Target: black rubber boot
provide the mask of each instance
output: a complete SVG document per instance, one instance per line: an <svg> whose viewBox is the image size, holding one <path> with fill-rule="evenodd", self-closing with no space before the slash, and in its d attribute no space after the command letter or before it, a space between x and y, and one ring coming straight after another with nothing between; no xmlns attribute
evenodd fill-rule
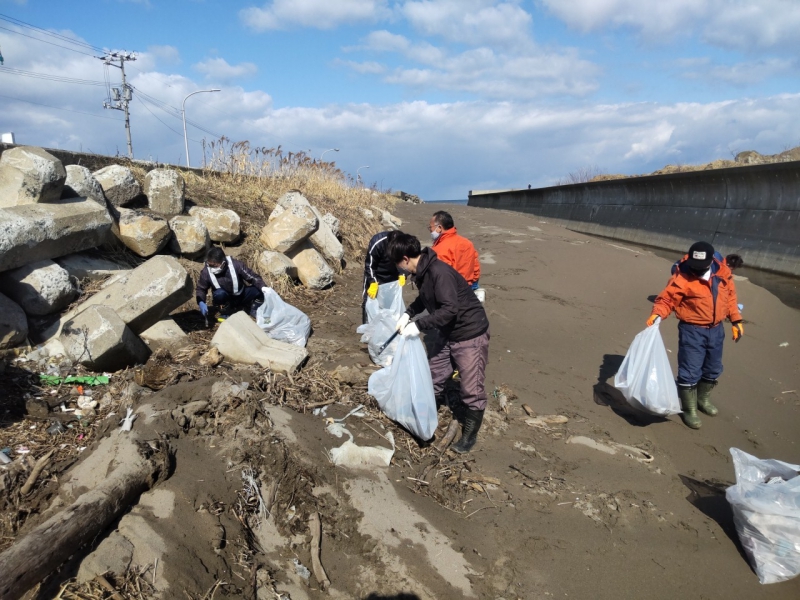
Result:
<svg viewBox="0 0 800 600"><path fill-rule="evenodd" d="M716 416L718 413L718 409L711 403L710 399L711 393L718 382L715 380L701 379L697 386L697 408L708 416Z"/></svg>
<svg viewBox="0 0 800 600"><path fill-rule="evenodd" d="M465 418L462 430L462 435L458 442L450 448L457 453L462 454L469 452L474 447L477 440L477 435L482 423L484 414L484 410L477 410L467 409L465 413Z"/></svg>
<svg viewBox="0 0 800 600"><path fill-rule="evenodd" d="M701 426L701 421L697 413L697 385L689 387L678 386L678 393L681 401L682 411L681 416L685 424L692 429L699 429Z"/></svg>

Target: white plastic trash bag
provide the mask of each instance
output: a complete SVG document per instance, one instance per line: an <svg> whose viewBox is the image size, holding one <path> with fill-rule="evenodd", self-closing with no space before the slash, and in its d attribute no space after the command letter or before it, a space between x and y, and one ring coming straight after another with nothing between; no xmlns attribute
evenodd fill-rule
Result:
<svg viewBox="0 0 800 600"><path fill-rule="evenodd" d="M654 415L665 416L682 413L680 403L668 356L657 323L638 334L634 339L614 379L614 386L623 394L630 405L637 409Z"/></svg>
<svg viewBox="0 0 800 600"><path fill-rule="evenodd" d="M257 309L256 320L259 327L273 339L305 347L311 331L311 322L308 316L295 307L283 301L277 293L272 288L264 288L264 303Z"/></svg>
<svg viewBox="0 0 800 600"><path fill-rule="evenodd" d="M391 282L378 285L378 291L375 299L367 298L366 308L368 320L372 311L373 315L378 309L387 310L395 314L398 318L405 312L406 308L402 294L402 288L397 280Z"/></svg>
<svg viewBox="0 0 800 600"><path fill-rule="evenodd" d="M362 337L362 342L366 341L368 345L368 352L373 362L383 367L387 367L391 365L399 343L400 336L398 335L386 348L382 353L379 349L387 342L396 331L396 323L399 317L387 310L380 310L368 326L368 330Z"/></svg>
<svg viewBox="0 0 800 600"><path fill-rule="evenodd" d="M438 424L437 410L430 371L423 343L418 336L410 337L398 336L398 343L394 359L390 367L383 368L370 376L368 383L368 393L376 399L381 409L388 417L397 422L421 440L428 440L432 438Z"/></svg>
<svg viewBox="0 0 800 600"><path fill-rule="evenodd" d="M788 580L800 574L800 465L795 465L772 459L761 460L736 448L731 449L737 483L726 490L726 497L733 510L735 526L741 543L761 583L766 584Z"/></svg>

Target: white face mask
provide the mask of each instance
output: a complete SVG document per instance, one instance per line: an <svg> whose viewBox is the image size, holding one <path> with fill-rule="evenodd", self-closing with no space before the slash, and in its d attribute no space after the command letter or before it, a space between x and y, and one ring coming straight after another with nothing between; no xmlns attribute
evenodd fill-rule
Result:
<svg viewBox="0 0 800 600"><path fill-rule="evenodd" d="M434 242L440 237L441 233L437 231L432 231L431 233L431 237Z"/></svg>
<svg viewBox="0 0 800 600"><path fill-rule="evenodd" d="M215 275L217 275L221 273L222 272L222 268L221 266L219 267L209 267L210 272Z"/></svg>

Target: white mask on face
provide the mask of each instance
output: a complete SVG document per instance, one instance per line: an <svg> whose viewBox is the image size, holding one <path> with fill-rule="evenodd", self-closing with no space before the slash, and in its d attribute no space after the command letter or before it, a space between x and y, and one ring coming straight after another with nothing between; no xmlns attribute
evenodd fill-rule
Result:
<svg viewBox="0 0 800 600"><path fill-rule="evenodd" d="M221 266L219 267L209 267L210 272L215 275L217 275L221 273L222 272L222 268Z"/></svg>
<svg viewBox="0 0 800 600"><path fill-rule="evenodd" d="M431 237L434 242L440 237L441 233L437 231L432 231L431 233Z"/></svg>

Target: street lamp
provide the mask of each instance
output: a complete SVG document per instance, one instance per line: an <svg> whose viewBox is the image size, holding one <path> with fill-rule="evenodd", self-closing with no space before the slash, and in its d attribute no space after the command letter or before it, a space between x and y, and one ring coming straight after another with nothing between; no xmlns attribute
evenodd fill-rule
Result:
<svg viewBox="0 0 800 600"><path fill-rule="evenodd" d="M332 149L325 150L322 154L320 158L320 162L323 162L324 156L326 153L332 151L339 152L339 149L337 148L330 148Z"/></svg>
<svg viewBox="0 0 800 600"><path fill-rule="evenodd" d="M362 169L366 169L371 168L368 166L362 166L357 169L357 182L359 182L361 181L360 174L360 170Z"/></svg>
<svg viewBox="0 0 800 600"><path fill-rule="evenodd" d="M185 145L186 156L187 164L187 168L190 168L190 163L188 141L186 126L185 111L185 103L188 98L195 94L207 92L218 92L222 90L218 89L210 89L208 90L200 90L193 92L189 94L183 99L182 108L181 113L182 111L183 126Z"/></svg>

